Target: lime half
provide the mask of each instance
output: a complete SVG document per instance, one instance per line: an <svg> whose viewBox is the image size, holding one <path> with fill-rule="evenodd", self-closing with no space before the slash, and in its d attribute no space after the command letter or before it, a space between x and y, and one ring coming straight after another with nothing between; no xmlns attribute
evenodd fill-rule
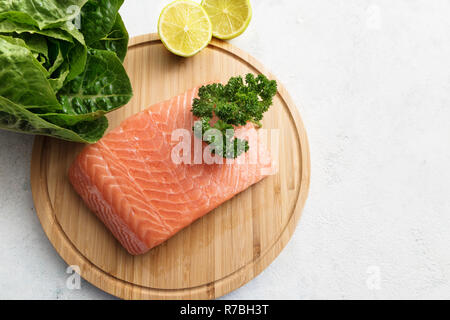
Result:
<svg viewBox="0 0 450 320"><path fill-rule="evenodd" d="M202 5L208 14L211 20L213 28L213 35L218 38L223 39L231 39L236 37L243 33L247 28L250 22L252 15L252 8L249 0L203 0Z"/></svg>
<svg viewBox="0 0 450 320"><path fill-rule="evenodd" d="M168 50L179 56L188 57L193 56L207 46L212 37L212 25L207 13L199 4L189 0L177 0L166 6L161 12L158 23L158 32L161 40Z"/></svg>

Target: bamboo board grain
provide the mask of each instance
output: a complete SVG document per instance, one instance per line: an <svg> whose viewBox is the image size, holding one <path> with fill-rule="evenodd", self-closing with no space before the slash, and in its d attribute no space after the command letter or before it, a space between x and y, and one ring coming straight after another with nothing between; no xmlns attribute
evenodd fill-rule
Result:
<svg viewBox="0 0 450 320"><path fill-rule="evenodd" d="M88 210L69 184L67 173L70 164L84 146L47 137L36 137L33 149L31 168L31 180L33 196L38 216L49 239L57 251L68 264L79 266L82 277L94 285L111 294L124 299L210 299L222 296L243 285L256 276L276 258L291 237L296 227L308 193L310 174L310 157L306 133L297 109L284 87L279 82L279 90L273 106L265 116L263 123L265 128L279 129L279 171L243 192L191 225L163 244L140 256L131 256L126 252L97 218ZM134 90L134 97L128 105L110 114L110 128L116 127L124 119L154 103L164 100L200 84L213 81L225 82L232 76L249 72L265 74L274 79L256 60L241 50L223 41L215 40L204 50L193 58L186 59L174 56L164 48L157 35L150 34L133 38L130 42L130 49L124 64L129 74Z"/></svg>

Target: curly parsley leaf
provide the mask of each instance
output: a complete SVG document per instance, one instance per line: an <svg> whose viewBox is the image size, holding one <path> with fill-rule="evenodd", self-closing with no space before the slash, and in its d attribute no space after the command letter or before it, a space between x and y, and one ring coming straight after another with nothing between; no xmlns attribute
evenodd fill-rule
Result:
<svg viewBox="0 0 450 320"><path fill-rule="evenodd" d="M210 129L217 129L223 134L223 144L218 145L217 141L211 141L207 139L206 143L212 144L216 147L215 151L225 158L235 158L249 150L249 146L248 141L235 138L226 135L227 130L233 129L237 126L242 126L250 122L260 127L263 114L268 111L273 102L273 98L276 94L277 90L277 84L275 80L270 80L265 76L261 74L256 77L250 73L245 76L245 80L240 76L236 77L232 77L226 85L216 83L204 86L199 89L199 98L194 98L192 111L195 116L201 119L202 131L204 133ZM213 117L217 117L217 121L212 127L210 124ZM232 147L226 147L233 143Z"/></svg>

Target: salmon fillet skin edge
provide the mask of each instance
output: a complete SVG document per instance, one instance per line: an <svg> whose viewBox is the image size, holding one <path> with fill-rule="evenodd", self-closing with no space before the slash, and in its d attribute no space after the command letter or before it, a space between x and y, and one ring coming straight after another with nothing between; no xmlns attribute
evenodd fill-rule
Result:
<svg viewBox="0 0 450 320"><path fill-rule="evenodd" d="M259 137L258 132L251 124L236 129L236 136L254 137L249 139L250 149L259 149L257 161L250 161L250 151L229 162L224 160L223 164L191 163L180 163L172 160L173 149L181 140L173 141L172 132L177 129L185 129L191 132L195 120L191 111L193 98L197 96L198 87L171 99L154 105L128 118L96 143L85 147L75 160L69 170L69 178L74 188L88 206L106 226L129 253L133 255L142 254L165 241L190 224L242 191L269 175L275 173L276 169L263 139ZM193 146L196 139L192 133L190 139Z"/></svg>

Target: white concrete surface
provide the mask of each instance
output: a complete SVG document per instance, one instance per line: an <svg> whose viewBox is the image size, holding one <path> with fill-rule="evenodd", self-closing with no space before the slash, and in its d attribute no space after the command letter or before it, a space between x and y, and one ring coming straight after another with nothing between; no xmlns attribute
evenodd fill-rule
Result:
<svg viewBox="0 0 450 320"><path fill-rule="evenodd" d="M283 299L450 298L450 169L450 0L253 0L254 17L248 30L232 43L251 53L277 75L288 89L298 105L308 131L312 155L312 179L310 195L302 218L293 238L275 262L253 281L225 297L231 299ZM34 210L29 183L29 171L32 137L0 131L0 299L107 299L114 298L83 281L80 290L69 290L66 286L66 265L54 250L42 230ZM121 11L131 36L155 31L157 18L163 5L170 1L127 0Z"/></svg>

